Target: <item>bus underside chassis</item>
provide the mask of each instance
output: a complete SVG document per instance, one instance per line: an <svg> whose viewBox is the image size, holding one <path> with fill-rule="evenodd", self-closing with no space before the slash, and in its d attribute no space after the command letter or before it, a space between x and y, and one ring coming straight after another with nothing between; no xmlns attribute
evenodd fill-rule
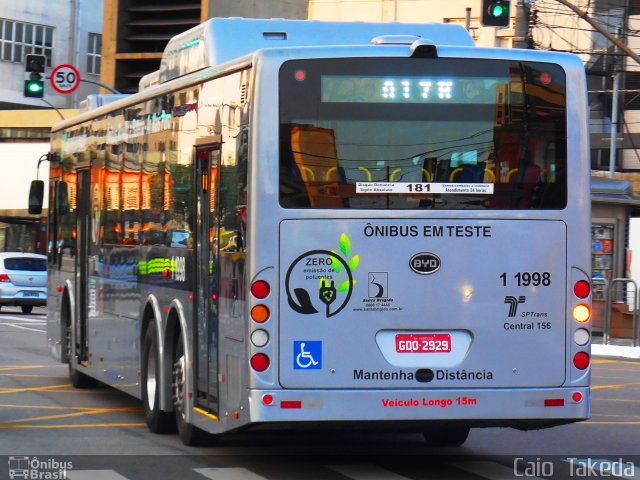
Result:
<svg viewBox="0 0 640 480"><path fill-rule="evenodd" d="M74 366L75 349L73 344L73 340L70 302L68 294L64 294L61 312L61 322L63 326L64 342L64 351L63 358L66 358L68 365L69 376L71 384L76 388L80 389L93 388L98 386L99 382L93 378L77 370Z"/></svg>
<svg viewBox="0 0 640 480"><path fill-rule="evenodd" d="M150 321L145 330L143 338L142 373L142 397L146 422L150 430L155 433L173 433L177 431L183 443L190 446L213 444L217 437L206 432L185 421L186 376L184 350L182 334L178 334L175 342L169 337L165 351L172 356L171 387L173 407L174 412L167 412L160 410L159 404L161 384L159 364L159 345L155 321Z"/></svg>
<svg viewBox="0 0 640 480"><path fill-rule="evenodd" d="M454 426L450 427L433 427L423 432L426 443L429 446L461 446L467 439L470 432L470 427Z"/></svg>

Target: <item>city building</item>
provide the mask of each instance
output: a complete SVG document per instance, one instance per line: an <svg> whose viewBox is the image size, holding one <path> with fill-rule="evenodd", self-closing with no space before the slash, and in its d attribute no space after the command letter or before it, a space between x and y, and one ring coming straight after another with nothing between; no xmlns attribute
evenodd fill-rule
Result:
<svg viewBox="0 0 640 480"><path fill-rule="evenodd" d="M0 0L0 109L51 108L75 108L88 94L97 92L98 88L94 82L100 80L102 17L102 0L71 0L62 4L57 3L53 9L50 1L42 0L28 0L24 2L13 2L9 0ZM27 98L22 95L25 77L24 57L29 53L46 55L46 77L50 75L54 67L64 64L70 64L79 70L82 81L75 92L66 95L57 93L46 79L43 100L36 98Z"/></svg>
<svg viewBox="0 0 640 480"><path fill-rule="evenodd" d="M48 0L28 0L16 3L9 0L0 0L0 158L3 174L0 178L0 251L22 249L26 251L45 250L40 239L40 219L27 214L27 202L30 180L38 177L45 180L49 177L46 163L37 171L38 160L49 150L48 144L51 125L62 118L67 118L77 113L77 105L86 96L99 90L101 54L102 0L73 0L53 5ZM23 95L26 75L25 56L29 54L45 55L46 62L43 81L44 89L43 98L28 98ZM59 94L48 81L55 67L65 64L74 66L79 72L81 81L76 91L68 94Z"/></svg>
<svg viewBox="0 0 640 480"><path fill-rule="evenodd" d="M138 91L139 80L148 73L158 70L162 52L169 39L209 18L216 17L238 17L306 19L308 0L203 0L191 2L136 0L104 0L103 58L102 82L113 87L121 93L133 93Z"/></svg>

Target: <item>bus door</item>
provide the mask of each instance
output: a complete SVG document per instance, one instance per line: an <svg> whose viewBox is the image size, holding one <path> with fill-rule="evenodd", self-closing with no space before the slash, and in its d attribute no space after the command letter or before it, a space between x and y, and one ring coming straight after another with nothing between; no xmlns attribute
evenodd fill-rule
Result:
<svg viewBox="0 0 640 480"><path fill-rule="evenodd" d="M90 217L89 213L90 203L90 178L89 169L81 169L77 171L76 228L76 243L77 247L75 271L76 324L75 326L76 352L79 363L88 362L87 316L88 284L88 243L90 231Z"/></svg>
<svg viewBox="0 0 640 480"><path fill-rule="evenodd" d="M217 414L219 406L218 377L218 272L219 268L218 255L218 170L220 162L220 144L197 146L195 163L197 192L196 207L195 282L194 310L196 328L194 342L196 365L197 391L196 404L213 414Z"/></svg>

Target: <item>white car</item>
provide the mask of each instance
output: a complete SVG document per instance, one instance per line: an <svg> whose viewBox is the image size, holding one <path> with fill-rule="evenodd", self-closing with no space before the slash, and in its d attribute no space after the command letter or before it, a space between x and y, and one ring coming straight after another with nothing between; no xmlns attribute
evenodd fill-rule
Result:
<svg viewBox="0 0 640 480"><path fill-rule="evenodd" d="M45 306L47 299L47 279L46 256L38 254L13 252L1 252L0 257L0 309L3 305L12 306L20 306L24 313L30 313L34 306Z"/></svg>

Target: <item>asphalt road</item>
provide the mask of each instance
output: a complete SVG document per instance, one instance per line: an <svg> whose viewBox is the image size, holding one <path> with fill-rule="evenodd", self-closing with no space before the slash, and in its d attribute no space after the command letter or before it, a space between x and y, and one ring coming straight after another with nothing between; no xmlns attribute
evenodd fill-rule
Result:
<svg viewBox="0 0 640 480"><path fill-rule="evenodd" d="M640 480L640 362L600 358L593 359L592 418L588 421L545 430L524 432L495 428L473 430L462 448L438 449L426 447L419 435L382 433L364 436L358 432L326 433L248 433L226 438L223 445L205 448L184 447L176 435L155 435L146 430L140 402L110 388L75 390L68 382L66 366L51 361L45 348L45 316L42 308L28 315L5 306L0 313L0 479L24 473L28 463L27 478L66 478L76 480L141 480L145 479L288 480L405 480L440 479L573 478L623 478Z"/></svg>

